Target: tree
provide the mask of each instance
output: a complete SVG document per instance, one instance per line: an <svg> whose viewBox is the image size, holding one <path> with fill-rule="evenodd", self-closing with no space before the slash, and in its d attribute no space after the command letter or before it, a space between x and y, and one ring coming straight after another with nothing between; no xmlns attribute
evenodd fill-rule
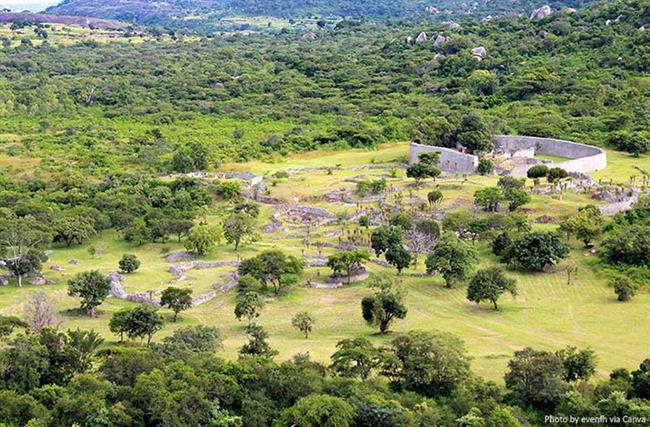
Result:
<svg viewBox="0 0 650 427"><path fill-rule="evenodd" d="M358 377L365 381L368 379L372 371L380 367L382 360L382 351L372 345L370 341L365 338L355 338L351 339L346 339L338 342L336 346L338 350L331 356L332 364L332 368L338 375L349 377Z"/></svg>
<svg viewBox="0 0 650 427"><path fill-rule="evenodd" d="M564 380L568 382L574 382L580 380L587 381L590 377L594 375L596 368L596 356L594 351L590 349L585 349L579 350L575 347L569 346L564 349L557 351L556 354L562 361L565 371L564 376Z"/></svg>
<svg viewBox="0 0 650 427"><path fill-rule="evenodd" d="M406 174L407 177L415 179L416 183L416 187L420 185L422 180L429 178L435 178L439 176L442 172L440 169L428 163L419 162L411 165L407 167Z"/></svg>
<svg viewBox="0 0 650 427"><path fill-rule="evenodd" d="M202 325L185 327L180 328L174 331L172 335L164 338L162 343L154 346L154 349L159 353L174 359L187 359L189 356L199 354L210 354L222 346L222 336L218 329L214 327Z"/></svg>
<svg viewBox="0 0 650 427"><path fill-rule="evenodd" d="M136 255L132 254L124 254L120 260L118 264L119 266L120 272L127 274L133 273L139 268L141 264L139 260Z"/></svg>
<svg viewBox="0 0 650 427"><path fill-rule="evenodd" d="M180 311L186 310L192 307L192 290L188 288L169 287L162 291L160 302L161 306L170 308L174 313L173 322L176 322Z"/></svg>
<svg viewBox="0 0 650 427"><path fill-rule="evenodd" d="M338 252L329 256L326 264L336 273L340 273L345 272L347 277L348 283L350 283L352 275L356 272L362 271L365 263L369 260L370 256L369 252L364 249L357 249L355 250Z"/></svg>
<svg viewBox="0 0 650 427"><path fill-rule="evenodd" d="M304 427L348 427L353 425L355 411L353 407L343 399L338 397L327 395L313 394L302 398L282 416L284 422L283 425L292 425Z"/></svg>
<svg viewBox="0 0 650 427"><path fill-rule="evenodd" d="M308 312L304 311L298 313L293 317L292 322L292 326L297 329L304 334L306 340L312 331L313 326L315 322L313 315Z"/></svg>
<svg viewBox="0 0 650 427"><path fill-rule="evenodd" d="M391 355L384 360L383 372L397 388L409 390L431 397L449 395L469 379L470 375L469 358L466 354L463 343L458 337L446 332L409 331L409 332L394 339L391 343Z"/></svg>
<svg viewBox="0 0 650 427"><path fill-rule="evenodd" d="M124 334L128 332L128 323L129 317L131 313L131 309L126 308L113 313L109 322L109 330L113 333L119 335L119 341L123 342L124 338Z"/></svg>
<svg viewBox="0 0 650 427"><path fill-rule="evenodd" d="M194 252L201 256L205 255L209 251L220 241L222 230L218 227L205 224L194 225L190 231L189 235L185 244L186 250Z"/></svg>
<svg viewBox="0 0 650 427"><path fill-rule="evenodd" d="M525 190L525 178L517 178L510 176L505 175L499 178L497 185L505 192L512 189L521 190Z"/></svg>
<svg viewBox="0 0 650 427"><path fill-rule="evenodd" d="M618 301L624 302L629 300L635 295L636 291L636 287L632 281L628 277L622 276L617 276L610 281L617 296Z"/></svg>
<svg viewBox="0 0 650 427"><path fill-rule="evenodd" d="M54 303L50 298L47 293L40 291L38 292L33 292L26 303L23 312L23 319L34 332L38 333L45 328L53 326L54 322Z"/></svg>
<svg viewBox="0 0 650 427"><path fill-rule="evenodd" d="M642 154L646 153L650 148L650 140L640 132L635 132L620 131L616 132L613 132L608 139L608 144L613 146L619 150L625 151L631 154L635 157L639 157Z"/></svg>
<svg viewBox="0 0 650 427"><path fill-rule="evenodd" d="M87 316L94 316L96 308L102 303L109 294L111 287L111 280L107 277L103 276L98 270L83 272L78 274L73 278L68 281L68 295L73 296L79 296L81 300L81 309Z"/></svg>
<svg viewBox="0 0 650 427"><path fill-rule="evenodd" d="M484 300L491 301L495 310L498 310L497 302L500 296L506 291L515 297L517 293L516 281L505 276L503 270L497 267L483 269L478 271L470 281L467 291L467 299L478 304Z"/></svg>
<svg viewBox="0 0 650 427"><path fill-rule="evenodd" d="M565 178L569 176L567 171L561 168L557 167L552 167L554 168L549 169L548 173L546 176L549 183L552 183L560 180Z"/></svg>
<svg viewBox="0 0 650 427"><path fill-rule="evenodd" d="M642 399L650 399L650 359L646 358L642 362L639 366L639 368L631 373L632 379L631 383L632 387L631 394L635 397Z"/></svg>
<svg viewBox="0 0 650 427"><path fill-rule="evenodd" d="M7 256L3 258L7 268L16 278L17 286L21 288L22 282L22 277L27 274L40 270L41 262L45 261L46 257L40 250L41 247L51 242L52 237L46 225L30 217L21 217L19 218L11 217L0 221L0 252L3 256L5 251L1 249L6 249Z"/></svg>
<svg viewBox="0 0 650 427"><path fill-rule="evenodd" d="M278 354L278 352L270 347L267 341L268 334L262 326L252 323L246 326L246 333L249 337L249 342L245 344L240 350L240 354L245 355L251 355L271 358Z"/></svg>
<svg viewBox="0 0 650 427"><path fill-rule="evenodd" d="M431 190L427 195L427 199L429 203L430 206L436 205L443 199L443 195L441 191L437 190Z"/></svg>
<svg viewBox="0 0 650 427"><path fill-rule="evenodd" d="M499 187L486 187L486 188L478 190L474 193L474 201L475 205L479 206L484 210L490 212L497 212L499 204L503 198L503 195Z"/></svg>
<svg viewBox="0 0 650 427"><path fill-rule="evenodd" d="M63 241L68 248L75 242L81 244L96 233L94 226L94 221L89 217L78 215L80 216L65 216L58 219L54 222L54 228L55 232L54 241Z"/></svg>
<svg viewBox="0 0 650 427"><path fill-rule="evenodd" d="M550 265L554 265L561 260L567 257L569 253L569 248L561 239L557 233L541 231L534 231L525 233L514 239L506 254L506 261L518 264L524 269L529 270L541 271Z"/></svg>
<svg viewBox="0 0 650 427"><path fill-rule="evenodd" d="M490 132L482 116L474 112L466 114L462 119L455 133L455 140L470 152L470 153L477 154L488 152L494 148Z"/></svg>
<svg viewBox="0 0 650 427"><path fill-rule="evenodd" d="M404 295L401 289L394 285L391 279L385 277L374 280L370 287L375 289L375 295L364 297L361 302L362 314L363 318L368 324L379 327L381 333L385 335L388 331L391 323L394 319L401 319L405 318L408 311L403 301Z"/></svg>
<svg viewBox="0 0 650 427"><path fill-rule="evenodd" d="M610 262L640 266L650 266L650 233L647 232L647 226L640 224L634 224L615 227L612 231L607 234L603 241L605 255Z"/></svg>
<svg viewBox="0 0 650 427"><path fill-rule="evenodd" d="M414 140L422 144L434 146L440 146L450 148L454 146L454 139L453 141L455 126L444 117L428 116L425 118L420 119L415 122Z"/></svg>
<svg viewBox="0 0 650 427"><path fill-rule="evenodd" d="M527 177L536 180L540 178L545 177L547 176L549 172L549 168L545 165L536 165L534 166L533 166L527 170Z"/></svg>
<svg viewBox="0 0 650 427"><path fill-rule="evenodd" d="M540 409L552 409L562 396L569 388L568 384L564 381L565 370L561 359L555 354L544 351L538 351L531 348L526 348L520 351L516 351L513 358L508 362L508 370L505 375L505 386L512 391L516 399L523 405L531 405Z"/></svg>
<svg viewBox="0 0 650 427"><path fill-rule="evenodd" d="M240 276L250 275L261 282L262 286L265 290L271 285L275 294L278 294L289 286L296 283L303 270L303 263L295 257L286 255L278 250L265 251L254 257L242 261L238 269Z"/></svg>
<svg viewBox="0 0 650 427"><path fill-rule="evenodd" d="M124 322L124 330L129 338L140 338L141 342L147 337L147 345L149 345L154 334L160 330L164 324L164 319L155 308L145 304L141 304L127 311L122 321Z"/></svg>
<svg viewBox="0 0 650 427"><path fill-rule="evenodd" d="M487 158L481 158L478 164L477 171L480 175L485 176L492 175L494 171L495 167L494 162L491 160Z"/></svg>
<svg viewBox="0 0 650 427"><path fill-rule="evenodd" d="M228 243L233 244L237 251L242 240L253 235L254 233L256 221L254 217L244 212L230 214L225 220L223 226L223 232L225 239Z"/></svg>
<svg viewBox="0 0 650 427"><path fill-rule="evenodd" d="M235 317L239 320L245 317L250 325L255 318L259 317L261 310L264 306L264 302L261 296L256 292L252 291L248 291L239 295L237 298L234 311Z"/></svg>
<svg viewBox="0 0 650 427"><path fill-rule="evenodd" d="M525 191L520 189L514 188L510 188L505 191L504 196L505 200L509 201L508 209L511 213L520 207L530 202L531 198L529 194Z"/></svg>
<svg viewBox="0 0 650 427"><path fill-rule="evenodd" d="M454 284L466 279L471 272L477 259L475 250L469 245L451 234L447 234L433 247L426 260L426 270L428 274L435 272L439 272L445 280L446 287L451 288Z"/></svg>
<svg viewBox="0 0 650 427"><path fill-rule="evenodd" d="M568 239L572 235L574 235L583 242L586 248L592 247L592 242L602 234L604 219L599 209L593 205L587 205L579 210L577 214L560 223L560 229L566 233Z"/></svg>
<svg viewBox="0 0 650 427"><path fill-rule="evenodd" d="M440 225L436 222L432 220L422 220L416 222L411 228L405 231L408 247L412 255L413 263L414 267L417 267L420 254L428 252L439 238L441 233Z"/></svg>
<svg viewBox="0 0 650 427"><path fill-rule="evenodd" d="M8 337L14 332L15 328L27 328L31 326L28 323L22 320L15 316L4 316L0 315L0 340Z"/></svg>
<svg viewBox="0 0 650 427"><path fill-rule="evenodd" d="M377 256L379 256L390 248L396 246L402 246L403 236L403 232L401 228L392 226L380 226L373 231L371 235L371 246Z"/></svg>
<svg viewBox="0 0 650 427"><path fill-rule="evenodd" d="M411 253L407 251L404 247L400 245L401 246L393 246L389 248L385 253L385 257L387 261L397 269L399 275L401 275L403 269L408 267L412 263L413 259Z"/></svg>
<svg viewBox="0 0 650 427"><path fill-rule="evenodd" d="M499 234L496 237L492 242L491 248L493 253L498 256L504 256L509 248L512 242L512 238L510 236L509 232L504 231Z"/></svg>

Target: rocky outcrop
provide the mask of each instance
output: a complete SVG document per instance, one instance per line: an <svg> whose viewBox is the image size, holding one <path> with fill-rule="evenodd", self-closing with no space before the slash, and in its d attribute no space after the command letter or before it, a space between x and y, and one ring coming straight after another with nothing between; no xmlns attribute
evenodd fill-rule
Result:
<svg viewBox="0 0 650 427"><path fill-rule="evenodd" d="M169 267L168 271L173 274L177 276L178 280L185 280L186 278L185 273L190 270L195 269L201 269L216 268L226 266L238 267L241 261L233 260L231 261L198 261L190 262Z"/></svg>
<svg viewBox="0 0 650 427"><path fill-rule="evenodd" d="M480 46L471 49L471 55L480 61L484 59L487 55L487 52L485 48L486 47Z"/></svg>
<svg viewBox="0 0 650 427"><path fill-rule="evenodd" d="M196 258L196 254L190 252L184 251L178 251L180 252L175 252L170 254L166 256L165 260L168 262L174 262L190 260Z"/></svg>
<svg viewBox="0 0 650 427"><path fill-rule="evenodd" d="M552 14L553 12L550 6L549 5L545 5L535 10L534 9L529 18L532 21L537 21L543 19L548 16Z"/></svg>
<svg viewBox="0 0 650 427"><path fill-rule="evenodd" d="M435 7L431 5L429 5L425 7L425 12L429 14L435 14L439 13L439 10Z"/></svg>
<svg viewBox="0 0 650 427"><path fill-rule="evenodd" d="M439 34L434 41L434 46L439 48L440 47L445 43L449 41L449 37L444 36L443 34Z"/></svg>
<svg viewBox="0 0 650 427"><path fill-rule="evenodd" d="M417 42L415 43L421 44L425 43L428 39L428 37L426 33L425 32L421 32L417 37L415 41Z"/></svg>

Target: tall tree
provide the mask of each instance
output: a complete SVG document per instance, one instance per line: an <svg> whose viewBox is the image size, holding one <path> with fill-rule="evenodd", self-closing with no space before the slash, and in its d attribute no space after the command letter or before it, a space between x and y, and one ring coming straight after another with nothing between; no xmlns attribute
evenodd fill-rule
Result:
<svg viewBox="0 0 650 427"><path fill-rule="evenodd" d="M455 284L466 279L471 272L477 260L476 251L469 245L451 234L447 234L437 243L433 247L426 260L426 269L427 273L439 272L445 280L446 287L451 288Z"/></svg>
<svg viewBox="0 0 650 427"><path fill-rule="evenodd" d="M297 329L304 334L306 340L312 331L315 320L314 316L310 312L303 311L296 314L292 319L292 326Z"/></svg>
<svg viewBox="0 0 650 427"><path fill-rule="evenodd" d="M370 286L375 291L374 295L365 297L361 300L362 316L369 325L378 326L381 333L386 335L393 320L405 318L408 311L403 301L404 297L403 291L392 282L392 280L386 277L376 279Z"/></svg>
<svg viewBox="0 0 650 427"><path fill-rule="evenodd" d="M224 220L223 229L223 233L226 241L229 243L234 245L235 250L238 250L239 246L243 239L245 239L254 235L256 221L254 217L243 211L231 214Z"/></svg>
<svg viewBox="0 0 650 427"><path fill-rule="evenodd" d="M514 296L517 294L516 281L505 276L503 270L497 267L492 267L485 269L479 270L470 281L467 291L467 299L478 304L484 300L491 301L495 310L498 310L497 302L500 296L506 291Z"/></svg>
<svg viewBox="0 0 650 427"><path fill-rule="evenodd" d="M173 321L176 322L178 317L178 313L192 307L192 290L188 288L169 287L162 291L160 302L161 306L170 308L174 312Z"/></svg>
<svg viewBox="0 0 650 427"><path fill-rule="evenodd" d="M81 309L87 316L94 316L96 309L106 298L109 294L111 287L111 280L107 277L103 276L98 270L83 272L78 274L73 278L68 281L68 295L73 296L79 296L81 300Z"/></svg>

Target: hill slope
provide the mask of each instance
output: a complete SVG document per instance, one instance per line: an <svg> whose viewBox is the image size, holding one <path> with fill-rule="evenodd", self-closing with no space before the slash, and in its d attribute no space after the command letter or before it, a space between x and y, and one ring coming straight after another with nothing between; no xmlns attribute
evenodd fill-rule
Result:
<svg viewBox="0 0 650 427"><path fill-rule="evenodd" d="M193 20L187 17L226 16L271 16L289 18L312 16L339 16L370 19L389 19L393 18L412 19L431 17L439 20L450 19L457 19L468 16L480 17L510 13L527 13L542 5L534 0L498 0L469 3L450 0L372 0L198 0L117 0L108 2L104 0L65 0L60 4L48 9L48 13L97 17L124 20L141 24L184 25L191 24ZM549 2L550 7L579 7L591 2L588 0L572 0L562 1L554 0Z"/></svg>

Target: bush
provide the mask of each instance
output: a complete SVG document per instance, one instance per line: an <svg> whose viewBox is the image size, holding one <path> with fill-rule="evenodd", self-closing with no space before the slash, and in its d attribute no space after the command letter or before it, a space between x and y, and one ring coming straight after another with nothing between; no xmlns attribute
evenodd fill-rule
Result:
<svg viewBox="0 0 650 427"><path fill-rule="evenodd" d="M624 302L630 300L634 296L636 291L636 287L632 281L628 278L623 276L619 276L612 279L611 283L617 296L618 301Z"/></svg>
<svg viewBox="0 0 650 427"><path fill-rule="evenodd" d="M477 169L477 172L481 175L485 176L490 175L494 172L495 166L493 162L490 159L482 158L479 162Z"/></svg>
<svg viewBox="0 0 650 427"><path fill-rule="evenodd" d="M536 179L544 177L548 175L549 173L549 168L545 165L535 165L527 170L527 177L532 179Z"/></svg>

